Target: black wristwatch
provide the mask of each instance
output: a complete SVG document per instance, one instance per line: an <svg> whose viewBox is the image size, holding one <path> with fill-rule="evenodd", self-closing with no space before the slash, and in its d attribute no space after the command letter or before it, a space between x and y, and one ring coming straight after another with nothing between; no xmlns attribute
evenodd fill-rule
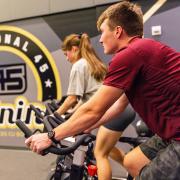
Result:
<svg viewBox="0 0 180 180"><path fill-rule="evenodd" d="M56 144L60 142L56 140L55 137L55 131L51 130L52 131L48 131L48 138L52 140L52 142L54 142Z"/></svg>

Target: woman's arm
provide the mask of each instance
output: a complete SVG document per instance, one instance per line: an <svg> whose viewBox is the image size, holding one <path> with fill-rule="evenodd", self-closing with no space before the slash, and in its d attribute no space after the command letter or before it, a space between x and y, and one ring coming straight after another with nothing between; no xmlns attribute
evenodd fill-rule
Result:
<svg viewBox="0 0 180 180"><path fill-rule="evenodd" d="M77 101L78 97L75 95L71 95L67 96L67 97L62 105L60 106L56 112L57 112L61 115L68 111L69 109L75 106L78 100Z"/></svg>

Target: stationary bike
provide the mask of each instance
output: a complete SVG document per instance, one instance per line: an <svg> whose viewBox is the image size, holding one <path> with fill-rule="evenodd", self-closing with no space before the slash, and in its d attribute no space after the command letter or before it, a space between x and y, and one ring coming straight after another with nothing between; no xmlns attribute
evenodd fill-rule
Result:
<svg viewBox="0 0 180 180"><path fill-rule="evenodd" d="M93 157L92 152L93 152L92 148L93 148L91 143L95 140L95 136L91 134L80 134L76 136L64 139L57 144L54 144L50 147L43 151L43 155L45 155L49 153L57 154L58 156L56 163L56 168L49 174L48 178L54 180L87 180L88 178L92 178L97 179L96 172L97 171L96 167L93 163ZM34 110L36 114L37 117L41 120L44 125L44 131L49 131L56 127L65 121L62 117L55 113L55 118L50 115L43 116L41 112L32 105L29 107ZM26 138L30 137L33 133L25 124L25 123L20 120L16 120L16 124L24 134ZM34 131L37 132L37 130Z"/></svg>
<svg viewBox="0 0 180 180"><path fill-rule="evenodd" d="M91 134L82 134L74 138L69 138L65 139L59 143L55 148L55 146L51 147L44 151L44 155L50 152L59 155L56 162L56 167L49 173L48 180L85 180L89 178L94 179L98 179L96 173L97 169L95 165L95 160L93 154L93 142L96 137ZM63 118L56 113L54 113L54 117L48 114L52 114L55 109L60 106L57 106L61 103L59 102L52 101L52 103L49 102L46 104L46 116L42 115L42 113L32 105L30 106L32 110L34 110L37 117L44 123L45 131L49 131L56 127L65 121ZM146 141L147 139L146 135L144 134L145 137L139 137L135 138L127 137L121 137L119 141L127 143L135 147L141 143ZM25 133L25 138L33 134L25 125L22 121L18 120L16 123L21 130ZM149 133L148 129L146 127L144 123L143 126L137 126L140 133L144 132ZM132 179L129 175L126 179Z"/></svg>

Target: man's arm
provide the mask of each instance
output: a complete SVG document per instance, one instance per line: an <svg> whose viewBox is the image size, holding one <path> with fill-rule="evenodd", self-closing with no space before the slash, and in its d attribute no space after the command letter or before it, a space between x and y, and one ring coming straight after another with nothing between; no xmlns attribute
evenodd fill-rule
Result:
<svg viewBox="0 0 180 180"><path fill-rule="evenodd" d="M89 101L84 104L72 115L70 119L56 128L54 129L56 134L55 138L58 140L63 139L66 137L72 136L76 134L80 133L92 126L100 119L109 108L123 93L123 91L117 88L112 87L103 85L95 94L93 97L91 97Z"/></svg>
<svg viewBox="0 0 180 180"><path fill-rule="evenodd" d="M108 86L103 85L94 95L89 101L84 104L72 115L70 119L65 122L54 129L55 133L55 139L60 141L60 140L70 136L72 136L82 132L90 127L96 123L103 115L116 100L123 94L123 90L114 87ZM42 150L46 149L48 147L53 144L49 138L48 139L47 133L43 133L41 134L37 134L33 135L25 141L26 145L30 147L31 150L35 152L40 154Z"/></svg>
<svg viewBox="0 0 180 180"><path fill-rule="evenodd" d="M103 124L107 123L106 122L110 121L116 117L121 113L122 113L128 104L129 102L125 94L124 94L109 108L99 121L88 129L83 132L87 133Z"/></svg>

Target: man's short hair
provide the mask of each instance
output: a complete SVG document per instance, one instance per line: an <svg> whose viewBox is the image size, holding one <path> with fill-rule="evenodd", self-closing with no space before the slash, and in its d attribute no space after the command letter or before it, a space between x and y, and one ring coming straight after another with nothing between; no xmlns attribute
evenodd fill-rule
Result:
<svg viewBox="0 0 180 180"><path fill-rule="evenodd" d="M112 30L117 26L121 26L126 32L128 36L132 36L136 35L143 36L143 14L141 10L140 6L137 5L126 1L123 1L116 4L112 5L103 12L98 19L97 23L97 27L99 31L100 29L100 27L104 20L108 19L108 25L110 29L111 30Z"/></svg>

